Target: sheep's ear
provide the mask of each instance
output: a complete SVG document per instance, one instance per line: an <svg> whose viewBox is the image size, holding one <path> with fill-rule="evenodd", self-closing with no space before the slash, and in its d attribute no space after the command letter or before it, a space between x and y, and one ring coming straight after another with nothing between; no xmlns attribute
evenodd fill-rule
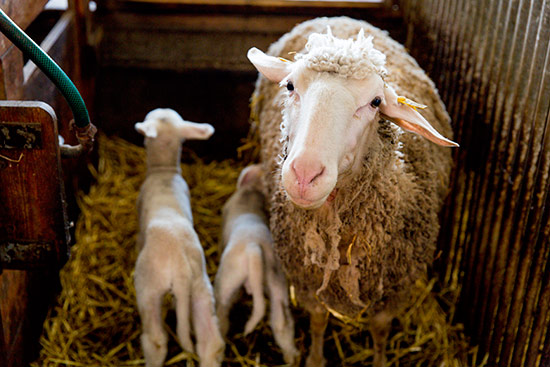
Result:
<svg viewBox="0 0 550 367"><path fill-rule="evenodd" d="M282 81L290 72L291 61L281 58L267 55L257 48L253 47L247 52L247 57L260 73L273 82L278 83Z"/></svg>
<svg viewBox="0 0 550 367"><path fill-rule="evenodd" d="M212 125L205 123L197 123L188 121L184 121L184 122L179 128L180 137L187 140L205 140L209 138L214 132L214 128Z"/></svg>
<svg viewBox="0 0 550 367"><path fill-rule="evenodd" d="M146 137L151 138L156 138L157 136L157 130L155 124L143 122L139 122L135 124L135 128L138 132Z"/></svg>
<svg viewBox="0 0 550 367"><path fill-rule="evenodd" d="M238 179L237 186L239 188L250 184L250 182L256 181L261 175L262 174L262 170L261 165L257 164L253 164L255 165L250 165L244 168L241 172Z"/></svg>
<svg viewBox="0 0 550 367"><path fill-rule="evenodd" d="M436 130L430 124L421 114L417 112L416 108L424 108L426 107L402 97L398 97L392 87L386 85L384 89L384 100L380 106L380 112L393 122L405 130L416 133L437 144L442 146L453 147L458 147L458 144L444 137Z"/></svg>

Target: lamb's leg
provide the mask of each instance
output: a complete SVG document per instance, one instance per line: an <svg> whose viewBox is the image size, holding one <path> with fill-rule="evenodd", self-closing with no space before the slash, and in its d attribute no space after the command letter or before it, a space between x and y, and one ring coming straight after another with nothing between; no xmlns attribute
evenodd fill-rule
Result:
<svg viewBox="0 0 550 367"><path fill-rule="evenodd" d="M285 362L293 366L297 359L299 353L295 346L294 335L294 321L289 306L287 284L283 273L272 269L272 267L269 267L266 276L267 280L267 284L270 300L270 322L274 337L276 342L282 350Z"/></svg>
<svg viewBox="0 0 550 367"><path fill-rule="evenodd" d="M314 311L310 311L310 326L311 342L310 351L306 361L305 367L325 367L326 361L323 355L324 335L328 322L328 312L320 310L316 310Z"/></svg>
<svg viewBox="0 0 550 367"><path fill-rule="evenodd" d="M373 367L386 367L386 347L387 341L391 328L391 322L393 317L390 313L386 311L382 311L374 316L371 321L371 325L370 330L373 338L374 346L374 358Z"/></svg>
<svg viewBox="0 0 550 367"><path fill-rule="evenodd" d="M261 250L259 246L254 244L252 244L246 247L246 256L248 268L248 274L246 282L246 288L248 293L252 295L253 301L253 307L251 315L245 326L244 333L246 335L252 331L265 314L265 301L263 289L264 267Z"/></svg>
<svg viewBox="0 0 550 367"><path fill-rule="evenodd" d="M223 353L225 345L219 329L218 320L215 314L213 290L206 274L199 279L197 279L193 282L192 297L193 323L197 341L196 346L197 355L199 355L201 367L219 367L223 358Z"/></svg>
<svg viewBox="0 0 550 367"><path fill-rule="evenodd" d="M216 307L217 316L219 320L221 333L224 337L226 335L229 329L229 313L238 289L243 285L248 273L248 268L242 266L239 261L235 261L231 255L222 257L216 276L215 283ZM237 260L241 260L239 256Z"/></svg>
<svg viewBox="0 0 550 367"><path fill-rule="evenodd" d="M158 367L162 366L166 356L167 350L167 334L163 327L162 312L162 303L164 291L159 291L155 289L144 288L139 282L136 286L136 292L138 308L141 318L143 331L141 337L141 342L146 362L146 367Z"/></svg>

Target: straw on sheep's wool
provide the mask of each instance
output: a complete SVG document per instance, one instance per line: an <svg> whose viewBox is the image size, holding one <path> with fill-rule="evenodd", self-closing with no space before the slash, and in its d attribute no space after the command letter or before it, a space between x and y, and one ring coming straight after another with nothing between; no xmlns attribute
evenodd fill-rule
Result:
<svg viewBox="0 0 550 367"><path fill-rule="evenodd" d="M144 361L139 342L140 328L139 316L136 307L132 276L136 256L135 243L138 223L135 205L139 189L145 175L145 150L121 139L99 136L99 162L96 168L90 165L90 170L97 181L87 193L79 193L78 200L82 212L76 226L76 242L70 259L60 274L62 289L56 304L44 324L44 330L40 341L42 348L39 359L33 363L32 367L61 366L142 366ZM435 279L428 284L417 283L413 290L415 302L399 316L398 324L388 343L388 366L476 366L480 362L473 359L475 349L468 346L460 325L451 325L458 291L456 285L434 293ZM182 174L190 185L195 226L205 250L208 275L213 279L219 258L218 245L221 220L220 208L233 191L242 164L229 160L205 164L195 157L190 164L182 164ZM253 333L245 337L241 334L251 307L251 301L245 296L235 307L236 311L231 314L232 327L229 333L223 366L261 367L282 366L283 361L265 317ZM372 343L363 320L347 320L332 317L327 331L325 345L329 366L369 366L373 357ZM166 327L170 334L169 354L165 365L180 366L198 366L197 357L182 351L176 342L173 315L169 312ZM304 356L308 346L308 316L297 308L293 308L296 324L296 342L298 348ZM254 150L254 142L245 146ZM184 151L184 157L193 152Z"/></svg>

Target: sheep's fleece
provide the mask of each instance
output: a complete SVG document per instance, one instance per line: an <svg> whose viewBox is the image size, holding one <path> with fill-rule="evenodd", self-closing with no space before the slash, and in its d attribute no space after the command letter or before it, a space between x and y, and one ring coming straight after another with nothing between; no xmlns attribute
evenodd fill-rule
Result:
<svg viewBox="0 0 550 367"><path fill-rule="evenodd" d="M260 75L253 98L252 114L258 116L261 145L261 159L265 172L273 172L264 178L265 189L269 199L270 225L276 244L276 252L280 258L290 282L295 288L298 301L309 310L322 305L328 309L349 317L356 317L363 312L368 315L390 308L394 309L405 301L409 287L417 278L425 276L427 267L432 261L439 229L438 214L447 193L451 164L451 150L437 145L417 135L403 131L391 122L380 119L372 139L367 140L368 148L360 172L338 178L337 193L333 201L317 210L306 210L296 207L288 200L280 182L280 158L283 153L281 140L282 108L286 90ZM343 39L356 38L360 29L364 28L365 36L374 35L374 47L386 55L384 80L400 94L429 106L422 113L435 129L452 139L450 119L433 83L404 48L379 29L365 22L343 17L333 18L318 18L298 25L269 48L267 54L290 59L308 51L304 49L310 33L325 33L329 25L334 36Z"/></svg>

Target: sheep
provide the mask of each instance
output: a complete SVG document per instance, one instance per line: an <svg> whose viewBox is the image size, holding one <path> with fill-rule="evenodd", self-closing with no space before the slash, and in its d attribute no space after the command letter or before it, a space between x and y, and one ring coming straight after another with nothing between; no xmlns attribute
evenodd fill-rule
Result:
<svg viewBox="0 0 550 367"><path fill-rule="evenodd" d="M155 109L147 114L144 121L135 124L136 130L145 136L147 159L146 177L141 187L138 199L139 227L137 246L139 253L136 261L134 279L138 309L140 314L143 328L141 340L147 367L163 366L167 351L167 334L163 327L162 306L164 295L170 292L174 297L174 303L177 319L177 335L182 347L189 352L195 351L190 335L190 317L193 323L200 365L204 367L220 366L225 345L220 332L215 310L212 286L207 275L203 249L193 226L189 188L181 174L180 162L182 141L188 139L208 139L215 130L211 125L185 121L172 109Z"/></svg>
<svg viewBox="0 0 550 367"><path fill-rule="evenodd" d="M410 299L409 289L416 280L426 277L428 267L432 261L439 229L438 215L447 194L452 157L449 147L459 146L444 136L452 137L450 119L433 83L404 48L379 29L365 22L344 17L314 19L298 25L269 47L267 54L254 47L246 55L260 73L252 99L252 116L257 116L261 148L260 159L267 173L264 183L275 250L300 303L310 314L311 347L305 364L309 367L324 365L323 336L330 314L349 319L370 318L369 327L374 343L374 366L379 367L386 364L385 349L392 319ZM412 100L422 101L426 106Z"/></svg>
<svg viewBox="0 0 550 367"><path fill-rule="evenodd" d="M251 332L264 315L265 311L264 288L264 275L265 277L265 287L270 299L270 321L275 340L281 348L285 361L292 365L298 354L294 342L294 322L289 308L288 291L286 280L279 263L273 252L273 240L270 233L264 208L264 197L260 185L263 174L260 165L251 165L242 170L237 183L237 189L224 205L222 211L223 222L221 248L223 252L215 280L215 290L217 313L223 336L227 333L229 326L228 313L242 284L253 297L253 310L244 330L245 335Z"/></svg>

